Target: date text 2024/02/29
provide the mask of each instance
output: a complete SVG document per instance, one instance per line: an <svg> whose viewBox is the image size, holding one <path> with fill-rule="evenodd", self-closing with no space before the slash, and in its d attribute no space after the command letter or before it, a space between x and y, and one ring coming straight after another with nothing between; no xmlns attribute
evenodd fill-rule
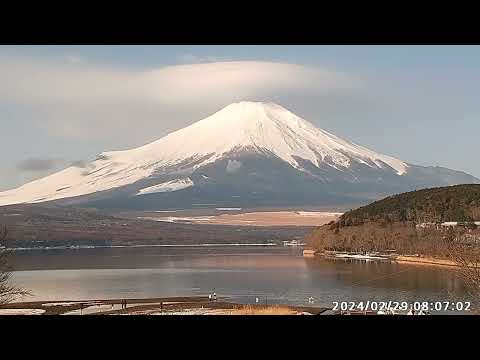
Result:
<svg viewBox="0 0 480 360"><path fill-rule="evenodd" d="M406 311L410 310L419 311L471 311L471 302L465 302L437 301L436 302L426 301L417 301L413 302L403 301L362 301L358 302L352 301L343 301L339 302L333 301L333 311Z"/></svg>

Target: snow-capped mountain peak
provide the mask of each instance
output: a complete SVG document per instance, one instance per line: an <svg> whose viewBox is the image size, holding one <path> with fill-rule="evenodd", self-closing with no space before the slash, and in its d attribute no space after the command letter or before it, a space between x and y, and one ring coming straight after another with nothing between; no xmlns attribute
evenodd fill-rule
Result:
<svg viewBox="0 0 480 360"><path fill-rule="evenodd" d="M163 162L172 164L187 159L203 158L203 162L197 166L216 160L226 153L243 148L263 150L273 154L294 166L298 166L297 161L293 157L299 157L309 161L318 166L328 157L331 165L340 168L348 168L352 157L362 163L382 167L386 164L394 169L400 175L406 172L407 164L394 158L376 153L365 148L343 140L323 130L317 128L307 121L297 116L283 107L274 103L248 102L232 103L214 114L187 127L167 135L159 140L136 149L124 151L103 153L108 157L120 162Z"/></svg>
<svg viewBox="0 0 480 360"><path fill-rule="evenodd" d="M133 195L150 196L161 196L170 192L180 193L197 188L197 181L204 184L216 180L204 175L197 177L191 176L194 172L220 160L235 156L254 153L265 159L273 157L282 161L293 171L302 172L303 176L312 176L312 181L345 181L350 184L358 183L357 174L362 171L364 181L377 181L397 182L401 188L409 188L411 182L402 179L416 174L418 167L389 156L381 154L340 138L315 126L276 103L252 102L243 101L229 105L210 116L191 125L167 135L156 141L134 149L101 153L96 159L83 167L73 166L52 175L26 184L16 189L0 193L0 205L28 202L40 202L81 196L130 186ZM439 176L441 183L452 182L453 177L429 174L420 176L425 183L425 176ZM227 164L241 164L234 159ZM389 180L382 180L386 174ZM368 171L370 175L364 176Z"/></svg>

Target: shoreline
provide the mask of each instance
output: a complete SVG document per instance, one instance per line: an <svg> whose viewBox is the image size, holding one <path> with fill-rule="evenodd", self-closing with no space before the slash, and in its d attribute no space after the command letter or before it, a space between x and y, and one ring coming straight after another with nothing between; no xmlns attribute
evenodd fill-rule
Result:
<svg viewBox="0 0 480 360"><path fill-rule="evenodd" d="M461 265L456 264L454 261L446 259L442 259L426 256L419 256L397 255L387 255L383 254L378 257L375 256L362 258L356 258L354 254L348 254L348 256L338 256L338 254L345 254L344 252L340 252L337 254L333 252L331 253L322 253L309 249L305 249L303 255L305 257L314 257L319 256L325 258L336 260L345 260L352 259L350 260L377 261L388 261L400 264L413 264L429 266L435 266L451 268L457 268Z"/></svg>
<svg viewBox="0 0 480 360"><path fill-rule="evenodd" d="M209 300L208 296L186 296L184 297L175 297L153 298L134 299L68 300L46 301L16 302L0 306L0 316L19 315L319 315L332 309L323 307L301 306L296 306L280 304L263 305L259 304L248 304L228 302L228 298L220 296L216 301ZM125 307L121 304L125 302Z"/></svg>
<svg viewBox="0 0 480 360"><path fill-rule="evenodd" d="M453 268L457 268L461 266L452 261L447 259L438 259L430 257L426 257L402 256L398 256L392 261L402 264L417 264L429 266L437 266Z"/></svg>
<svg viewBox="0 0 480 360"><path fill-rule="evenodd" d="M11 248L7 248L4 250L15 251L44 250L70 250L93 249L116 248L137 248L160 247L211 247L246 246L255 246L262 247L260 246L271 247L273 246L280 247L284 246L279 244L273 243L205 243L203 244L150 244L128 245L101 245L69 246L43 247L27 247Z"/></svg>

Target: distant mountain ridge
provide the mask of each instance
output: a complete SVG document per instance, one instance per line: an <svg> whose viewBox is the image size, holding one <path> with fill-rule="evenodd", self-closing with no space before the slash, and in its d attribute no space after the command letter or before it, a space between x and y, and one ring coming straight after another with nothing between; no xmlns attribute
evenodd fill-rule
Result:
<svg viewBox="0 0 480 360"><path fill-rule="evenodd" d="M206 118L144 146L130 150L103 152L93 161L81 166L73 166L45 178L34 181L12 190L0 193L0 205L43 202L111 208L159 209L166 208L194 208L200 206L251 207L256 206L330 205L364 203L388 195L418 188L466 183L480 183L479 179L465 173L444 168L416 166L347 141L315 126L275 103L241 102L232 104Z"/></svg>

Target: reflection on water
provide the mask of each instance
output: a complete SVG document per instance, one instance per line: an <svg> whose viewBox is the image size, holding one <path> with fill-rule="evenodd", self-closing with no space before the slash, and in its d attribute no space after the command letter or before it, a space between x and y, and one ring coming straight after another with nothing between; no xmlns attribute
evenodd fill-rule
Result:
<svg viewBox="0 0 480 360"><path fill-rule="evenodd" d="M462 283L451 269L421 265L399 264L387 262L367 262L356 260L349 260L305 259L310 274L313 282L322 277L323 286L332 288L341 291L342 297L354 301L379 300L406 301L410 302L417 301L423 301L465 300L465 291ZM331 296L332 301L338 301L336 290Z"/></svg>
<svg viewBox="0 0 480 360"><path fill-rule="evenodd" d="M157 248L135 248L19 251L15 255L15 267L14 280L20 285L32 290L37 300L53 300L157 297L207 294L212 291L237 301L254 302L256 297L269 303L305 304L310 296L315 297L315 305L331 306L333 301L389 300L396 301L429 301L462 300L464 295L462 285L453 271L446 268L378 262L366 262L351 260L331 260L316 258L303 258L301 250L293 248L232 247L204 248Z"/></svg>

